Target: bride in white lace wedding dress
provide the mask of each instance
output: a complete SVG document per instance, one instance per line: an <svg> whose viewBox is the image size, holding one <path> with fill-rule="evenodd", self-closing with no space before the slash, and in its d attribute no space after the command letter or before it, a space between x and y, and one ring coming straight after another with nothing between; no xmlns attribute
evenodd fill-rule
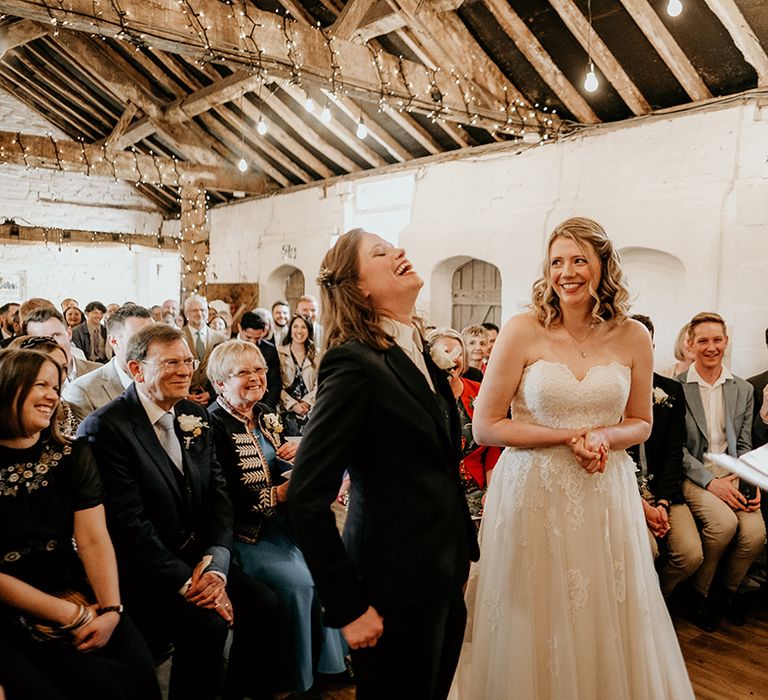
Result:
<svg viewBox="0 0 768 700"><path fill-rule="evenodd" d="M632 461L624 448L646 439L650 427L652 350L647 332L625 316L627 295L617 257L599 225L587 219L569 219L551 235L544 275L534 287L534 312L511 319L498 338L475 410L474 426L480 443L509 446L493 470L481 532L481 558L471 571L467 594L469 613L466 638L451 698L466 700L676 700L694 697L672 624L661 594L653 564ZM506 418L511 399L512 419Z"/></svg>

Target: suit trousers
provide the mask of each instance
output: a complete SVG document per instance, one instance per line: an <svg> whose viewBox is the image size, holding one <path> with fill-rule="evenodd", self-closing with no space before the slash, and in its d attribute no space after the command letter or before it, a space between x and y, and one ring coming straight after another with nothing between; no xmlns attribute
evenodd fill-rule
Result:
<svg viewBox="0 0 768 700"><path fill-rule="evenodd" d="M687 579L699 568L703 561L702 543L692 514L687 504L673 504L670 509L669 518L670 529L665 537L666 551L666 559L659 573L660 587L664 597L668 599L678 584ZM649 535L654 560L659 556L659 544L649 528Z"/></svg>
<svg viewBox="0 0 768 700"><path fill-rule="evenodd" d="M384 631L376 646L352 651L352 665L357 685L357 700L443 700L447 697L460 655L467 615L462 590L459 589L451 596L421 606L393 611L378 610L383 619Z"/></svg>
<svg viewBox="0 0 768 700"><path fill-rule="evenodd" d="M160 594L152 592L149 598L143 590L139 601L130 589L126 590L126 606L132 611L137 624L150 644L173 642L173 650L169 692L169 700L215 700L221 691L224 698L266 698L275 690L271 672L275 667L274 644L270 643L278 623L279 612L277 596L270 588L252 579L234 564L229 569L226 591L232 603L235 621L225 679L224 650L229 631L227 622L214 610L189 604L177 591Z"/></svg>
<svg viewBox="0 0 768 700"><path fill-rule="evenodd" d="M723 585L731 593L737 592L751 564L759 555L766 541L766 528L760 511L747 512L734 510L714 494L685 478L683 482L683 493L700 530L704 561L691 579L693 588L707 597L721 559L726 555L724 562ZM711 465L709 470L719 477L728 475L727 471Z"/></svg>

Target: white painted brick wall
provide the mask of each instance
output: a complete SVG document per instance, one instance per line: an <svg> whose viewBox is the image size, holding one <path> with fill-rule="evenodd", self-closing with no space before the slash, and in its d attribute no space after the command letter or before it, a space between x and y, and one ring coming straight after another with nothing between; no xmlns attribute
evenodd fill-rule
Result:
<svg viewBox="0 0 768 700"><path fill-rule="evenodd" d="M745 377L768 366L763 334L768 321L768 110L749 103L714 111L683 114L663 119L629 122L619 129L607 129L518 154L500 153L419 168L411 222L399 239L426 282L418 303L436 324L450 323L450 299L440 262L456 256L478 257L496 264L501 272L504 317L516 313L530 297L530 285L539 273L546 237L555 224L572 215L590 216L602 223L619 248L626 250L628 282L636 295L635 310L652 316L657 324L657 363L670 364L672 344L678 328L700 309L720 311L730 324L734 371ZM348 182L219 207L211 212L212 239L210 272L223 282L256 281L264 285L281 264L280 247L287 242L297 247L296 266L303 271L310 291L322 256L333 234L344 229L344 200L351 188ZM679 258L682 272L667 272L662 260L653 265L656 250ZM280 294L280 289L262 286L263 299L267 304Z"/></svg>
<svg viewBox="0 0 768 700"><path fill-rule="evenodd" d="M176 252L137 247L131 252L123 244L81 245L45 246L41 243L29 245L0 244L0 273L25 271L29 296L41 296L55 300L72 295L83 304L92 299L118 302L130 299L148 303L178 295L178 257ZM3 164L0 168L0 219L15 219L20 225L125 233L156 233L162 226L162 216L153 203L138 192L134 186L111 179ZM0 130L31 134L52 134L56 139L68 137L13 97L0 90ZM161 279L156 279L158 259L165 261L161 265Z"/></svg>

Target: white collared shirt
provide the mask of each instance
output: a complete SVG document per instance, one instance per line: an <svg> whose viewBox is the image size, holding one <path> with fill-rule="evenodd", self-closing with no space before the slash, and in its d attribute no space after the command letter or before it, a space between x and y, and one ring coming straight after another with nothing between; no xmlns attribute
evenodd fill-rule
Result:
<svg viewBox="0 0 768 700"><path fill-rule="evenodd" d="M127 389L133 382L133 378L127 373L123 370L117 361L117 358L113 356L111 361L113 364L123 389Z"/></svg>
<svg viewBox="0 0 768 700"><path fill-rule="evenodd" d="M688 382L694 382L698 384L705 415L708 435L708 451L717 454L723 454L727 452L728 445L725 427L725 408L723 386L726 380L734 377L724 365L717 380L711 385L704 380L698 373L693 363L689 369L686 378Z"/></svg>
<svg viewBox="0 0 768 700"><path fill-rule="evenodd" d="M157 424L158 420L167 412L160 407L149 398L145 396L137 387L137 394L155 432L162 445L162 440L161 438L163 429ZM174 408L171 408L169 412L175 416Z"/></svg>
<svg viewBox="0 0 768 700"><path fill-rule="evenodd" d="M435 388L425 362L423 355L423 342L420 334L416 327L386 317L382 319L382 326L385 331L394 337L396 343L414 363L425 378L433 393Z"/></svg>

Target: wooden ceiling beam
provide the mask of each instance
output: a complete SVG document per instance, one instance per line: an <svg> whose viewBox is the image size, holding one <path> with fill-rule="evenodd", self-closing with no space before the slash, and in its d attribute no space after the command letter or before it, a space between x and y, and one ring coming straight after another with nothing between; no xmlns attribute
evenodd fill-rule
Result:
<svg viewBox="0 0 768 700"><path fill-rule="evenodd" d="M542 78L579 122L587 124L599 124L600 120L584 98L562 72L533 33L506 0L482 0L506 34L514 41L515 45Z"/></svg>
<svg viewBox="0 0 768 700"><path fill-rule="evenodd" d="M34 241L50 243L83 244L97 244L141 246L165 250L178 250L178 239L172 237L152 234L122 233L81 230L62 228L51 228L24 226L13 223L0 223L0 240L5 244L28 243Z"/></svg>
<svg viewBox="0 0 768 700"><path fill-rule="evenodd" d="M572 0L548 0L573 35L582 46L585 51L589 51L592 59L607 79L613 86L633 113L637 115L646 114L652 111L650 105L607 46L597 34L586 18Z"/></svg>
<svg viewBox="0 0 768 700"><path fill-rule="evenodd" d="M440 117L463 123L473 120L480 126L491 129L504 126L506 105L502 95L489 90L477 90L468 110L460 85L454 80L445 80L439 85L440 95L434 91L432 74L419 64L381 52L375 62L368 47L342 40L333 39L333 59L324 33L272 13L259 10L244 0L233 0L231 5L213 0L193 0L195 18L189 16L189 4L171 0L121 0L119 13L115 2L94 5L93 0L69 0L65 3L49 0L0 0L0 11L45 23L54 21L70 30L119 38L129 37L165 51L191 56L198 60L216 60L253 66L259 55L261 64L273 76L291 79L299 68L304 82L326 87L337 64L348 96L377 102L384 83L389 101L396 105L408 103L410 109L429 115L440 109ZM459 75L463 75L468 64L477 60L476 72L489 75L484 82L490 87L497 86L500 72L478 47L471 62L467 60L466 41L474 41L462 23L464 36L454 60L444 64L447 73L452 65ZM417 8L416 0L403 0L414 15ZM255 44L247 30L252 24ZM424 8L421 13L437 14L432 10ZM198 21L203 16L205 27Z"/></svg>
<svg viewBox="0 0 768 700"><path fill-rule="evenodd" d="M465 131L457 125L446 121L447 122L438 122L438 126L461 148L468 148L472 145L468 139Z"/></svg>
<svg viewBox="0 0 768 700"><path fill-rule="evenodd" d="M347 40L351 38L374 3L374 0L347 0L341 12L327 31L334 36L338 38Z"/></svg>
<svg viewBox="0 0 768 700"><path fill-rule="evenodd" d="M242 191L254 194L262 194L270 190L263 178L239 173L234 167L214 168L180 162L170 159L123 151L109 153L105 147L68 140L55 139L51 137L0 131L0 163L110 177L134 183L143 183L176 187L193 182L199 182L209 189L231 192Z"/></svg>
<svg viewBox="0 0 768 700"><path fill-rule="evenodd" d="M313 27L316 23L313 17L301 4L298 0L278 0L283 7L296 21L304 23Z"/></svg>
<svg viewBox="0 0 768 700"><path fill-rule="evenodd" d="M377 4L372 7L353 35L365 43L376 37L390 33L407 26L407 21L403 13L393 10L385 0L380 0Z"/></svg>
<svg viewBox="0 0 768 700"><path fill-rule="evenodd" d="M133 103L129 102L109 136L104 140L104 145L107 150L115 150L115 145L124 134L139 109Z"/></svg>
<svg viewBox="0 0 768 700"><path fill-rule="evenodd" d="M620 0L625 8L640 29L692 100L700 101L712 98L712 94L682 49L647 0Z"/></svg>
<svg viewBox="0 0 768 700"><path fill-rule="evenodd" d="M6 21L0 24L0 62L4 59L7 53L12 50L46 35L49 31L48 27L31 20L23 19L18 21Z"/></svg>
<svg viewBox="0 0 768 700"><path fill-rule="evenodd" d="M759 39L744 17L734 0L704 0L710 9L720 21L729 33L736 46L749 64L753 66L758 75L758 86L763 87L768 85L768 57Z"/></svg>
<svg viewBox="0 0 768 700"><path fill-rule="evenodd" d="M437 143L429 132L425 129L411 116L393 109L387 109L384 113L391 119L423 148L430 154L434 154L441 153L444 149Z"/></svg>

